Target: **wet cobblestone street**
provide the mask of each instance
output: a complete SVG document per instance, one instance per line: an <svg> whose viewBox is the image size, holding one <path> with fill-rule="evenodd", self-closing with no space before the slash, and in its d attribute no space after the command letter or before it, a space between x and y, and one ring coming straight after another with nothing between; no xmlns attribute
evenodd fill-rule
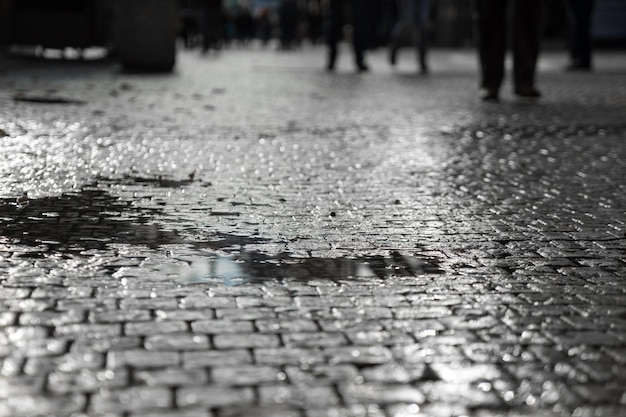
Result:
<svg viewBox="0 0 626 417"><path fill-rule="evenodd" d="M0 369L0 417L361 417L534 416L617 417L626 415L626 59L624 52L599 52L595 73L563 73L564 54L548 51L541 60L539 81L544 97L538 103L518 101L505 91L502 103L481 103L477 97L476 58L472 50L433 50L431 75L418 76L411 55L403 54L397 70L388 67L384 50L370 55L371 73L353 74L347 49L335 74L323 72L324 49L309 47L291 53L232 49L216 57L181 50L174 75L121 73L116 62L41 62L0 58Z"/></svg>

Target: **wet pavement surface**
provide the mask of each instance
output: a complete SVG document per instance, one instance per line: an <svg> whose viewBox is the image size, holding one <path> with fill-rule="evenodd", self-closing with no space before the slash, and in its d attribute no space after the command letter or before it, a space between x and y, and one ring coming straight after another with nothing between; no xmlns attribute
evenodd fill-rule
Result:
<svg viewBox="0 0 626 417"><path fill-rule="evenodd" d="M335 74L323 72L323 49L309 48L291 53L233 49L217 57L181 51L175 74L122 74L115 62L49 62L0 60L0 409L0 416L205 417L264 416L280 417L535 416L626 416L626 55L622 52L599 52L596 73L562 73L565 55L551 51L544 55L539 79L545 97L538 102L518 101L505 91L502 103L480 103L476 96L476 58L471 50L433 51L431 75L419 77L410 54L402 55L398 69L389 69L383 50L370 55L372 73L354 74L346 50Z"/></svg>

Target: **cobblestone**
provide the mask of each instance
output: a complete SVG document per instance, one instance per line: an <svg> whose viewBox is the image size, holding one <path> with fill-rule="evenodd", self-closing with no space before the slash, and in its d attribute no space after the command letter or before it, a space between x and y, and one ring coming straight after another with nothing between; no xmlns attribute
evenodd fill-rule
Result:
<svg viewBox="0 0 626 417"><path fill-rule="evenodd" d="M15 417L265 417L399 417L414 416L531 417L626 416L626 284L625 162L626 60L622 51L598 52L595 73L561 73L564 54L549 51L541 57L539 84L545 96L537 103L517 101L506 91L500 104L480 103L476 97L476 58L473 50L432 51L432 75L415 77L409 53L391 70L383 50L370 53L371 74L352 74L342 59L334 75L322 71L324 51L315 46L285 53L251 48L227 49L216 59L181 50L175 75L122 74L113 62L53 62L0 60L0 128L3 132L0 174L0 416ZM39 104L13 100L14 95L40 91L81 97L82 104ZM28 206L17 201L27 191Z"/></svg>

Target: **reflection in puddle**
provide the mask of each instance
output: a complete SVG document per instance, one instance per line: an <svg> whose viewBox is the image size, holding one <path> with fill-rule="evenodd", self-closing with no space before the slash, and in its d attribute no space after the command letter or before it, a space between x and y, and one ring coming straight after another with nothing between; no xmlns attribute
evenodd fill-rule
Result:
<svg viewBox="0 0 626 417"><path fill-rule="evenodd" d="M271 256L259 253L245 253L234 255L199 258L191 262L190 266L180 271L180 280L185 284L204 283L222 283L227 286L236 286L244 284L271 280L292 279L304 281L318 279L338 280L354 278L386 278L394 276L406 276L413 277L428 274L439 274L444 272L439 268L439 263L435 258L407 256L395 252L387 256L366 256L354 258L298 258L283 254L276 256Z"/></svg>

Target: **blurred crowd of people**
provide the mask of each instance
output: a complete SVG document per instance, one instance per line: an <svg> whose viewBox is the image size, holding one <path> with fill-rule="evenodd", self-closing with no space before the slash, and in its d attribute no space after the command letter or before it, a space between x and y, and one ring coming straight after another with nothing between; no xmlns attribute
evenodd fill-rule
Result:
<svg viewBox="0 0 626 417"><path fill-rule="evenodd" d="M221 0L179 0L180 8L179 35L187 48L201 47L204 51L221 48L228 45L247 45L256 40L267 46L272 39L280 39L280 48L285 49L295 48L305 40L314 43L323 42L323 19L322 14L323 0L286 0L254 3L248 0L241 0L234 2L225 2Z"/></svg>
<svg viewBox="0 0 626 417"><path fill-rule="evenodd" d="M395 66L400 46L414 45L418 71L426 74L429 70L427 53L431 28L435 25L431 11L432 0L256 0L180 0L180 36L188 48L201 47L202 51L217 50L227 45L246 45L257 39L265 46L273 39L278 39L278 48L285 50L296 48L304 42L326 43L328 52L326 66L329 71L334 70L341 40L351 40L356 71L364 72L369 70L366 60L366 50L378 47L388 47L390 64ZM505 76L505 58L507 47L511 46L513 58L513 90L516 95L528 98L538 98L541 94L535 84L535 74L540 48L543 15L546 5L542 0L472 0L468 15L474 25L474 41L477 47L481 74L481 99L496 102ZM570 70L588 70L592 69L591 48L591 21L595 0L567 0L570 19Z"/></svg>

